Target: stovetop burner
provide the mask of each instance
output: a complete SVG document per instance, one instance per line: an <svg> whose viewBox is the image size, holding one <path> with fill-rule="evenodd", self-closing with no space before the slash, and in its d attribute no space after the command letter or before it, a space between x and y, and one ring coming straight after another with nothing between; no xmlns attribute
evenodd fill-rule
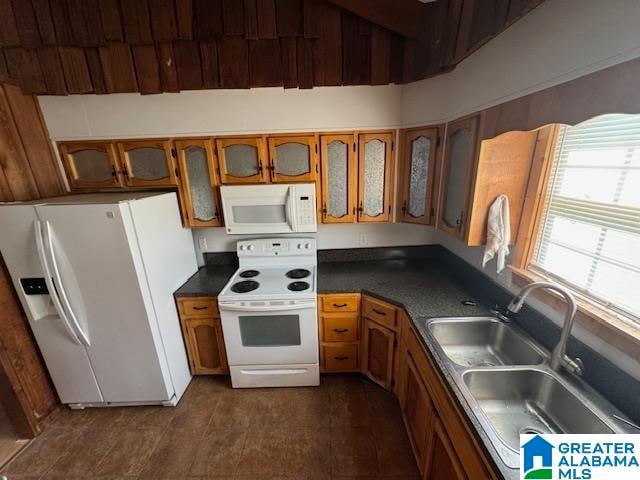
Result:
<svg viewBox="0 0 640 480"><path fill-rule="evenodd" d="M258 276L261 273L257 270L246 270L239 273L239 277L244 278L250 278Z"/></svg>
<svg viewBox="0 0 640 480"><path fill-rule="evenodd" d="M290 290L293 291L302 291L307 289L310 288L310 284L308 282L300 281L296 281L291 283L286 287Z"/></svg>
<svg viewBox="0 0 640 480"><path fill-rule="evenodd" d="M305 269L295 269L288 271L286 274L287 277L293 279L300 279L305 278L309 276L311 272L309 270ZM293 282L296 283L307 283L305 282Z"/></svg>
<svg viewBox="0 0 640 480"><path fill-rule="evenodd" d="M238 282L231 286L231 291L238 293L245 293L253 291L259 287L259 282L252 280L246 280Z"/></svg>

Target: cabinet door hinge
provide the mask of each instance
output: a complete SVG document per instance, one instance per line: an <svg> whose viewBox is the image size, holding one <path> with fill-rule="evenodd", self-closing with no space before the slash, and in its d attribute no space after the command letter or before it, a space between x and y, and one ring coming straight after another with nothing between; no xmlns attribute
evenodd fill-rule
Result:
<svg viewBox="0 0 640 480"><path fill-rule="evenodd" d="M391 150L394 151L395 149L395 143L393 140L391 143Z"/></svg>
<svg viewBox="0 0 640 480"><path fill-rule="evenodd" d="M316 142L315 147L315 153L318 154L318 145Z"/></svg>
<svg viewBox="0 0 640 480"><path fill-rule="evenodd" d="M174 170L176 178L180 178L180 176L178 168L176 167Z"/></svg>
<svg viewBox="0 0 640 480"><path fill-rule="evenodd" d="M172 148L171 151L172 156L175 158L177 157L177 152L176 148Z"/></svg>
<svg viewBox="0 0 640 480"><path fill-rule="evenodd" d="M357 147L355 141L353 144L353 151L355 152L357 151Z"/></svg>
<svg viewBox="0 0 640 480"><path fill-rule="evenodd" d="M442 137L438 136L436 141L436 145L438 148L441 144L441 138Z"/></svg>

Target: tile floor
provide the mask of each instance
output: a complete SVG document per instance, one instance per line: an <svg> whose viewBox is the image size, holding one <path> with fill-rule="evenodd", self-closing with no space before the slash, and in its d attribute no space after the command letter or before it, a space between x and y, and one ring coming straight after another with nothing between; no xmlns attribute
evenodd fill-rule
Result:
<svg viewBox="0 0 640 480"><path fill-rule="evenodd" d="M417 470L395 398L357 376L324 376L320 388L233 390L226 379L207 377L195 378L178 407L141 407L63 411L47 430L2 470L9 480L117 480L294 479L306 480L351 479L418 479Z"/></svg>

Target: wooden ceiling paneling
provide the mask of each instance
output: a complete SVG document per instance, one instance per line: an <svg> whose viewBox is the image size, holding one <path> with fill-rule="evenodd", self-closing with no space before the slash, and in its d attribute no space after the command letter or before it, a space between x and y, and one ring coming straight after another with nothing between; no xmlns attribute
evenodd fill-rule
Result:
<svg viewBox="0 0 640 480"><path fill-rule="evenodd" d="M208 0L0 0L0 72L30 93L49 94L139 92L145 94L209 88L240 88L281 86L285 88L398 83L410 82L445 72L537 5L543 0L438 0L425 4L411 0Z"/></svg>

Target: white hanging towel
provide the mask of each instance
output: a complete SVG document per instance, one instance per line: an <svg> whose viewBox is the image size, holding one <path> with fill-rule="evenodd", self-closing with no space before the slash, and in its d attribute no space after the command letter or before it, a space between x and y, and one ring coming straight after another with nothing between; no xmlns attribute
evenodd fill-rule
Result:
<svg viewBox="0 0 640 480"><path fill-rule="evenodd" d="M500 273L505 267L505 261L506 257L509 253L509 243L511 238L510 225L510 212L508 198L505 194L501 194L496 199L491 206L489 210L487 225L487 239L482 266L484 267L493 257L497 255L497 273Z"/></svg>

